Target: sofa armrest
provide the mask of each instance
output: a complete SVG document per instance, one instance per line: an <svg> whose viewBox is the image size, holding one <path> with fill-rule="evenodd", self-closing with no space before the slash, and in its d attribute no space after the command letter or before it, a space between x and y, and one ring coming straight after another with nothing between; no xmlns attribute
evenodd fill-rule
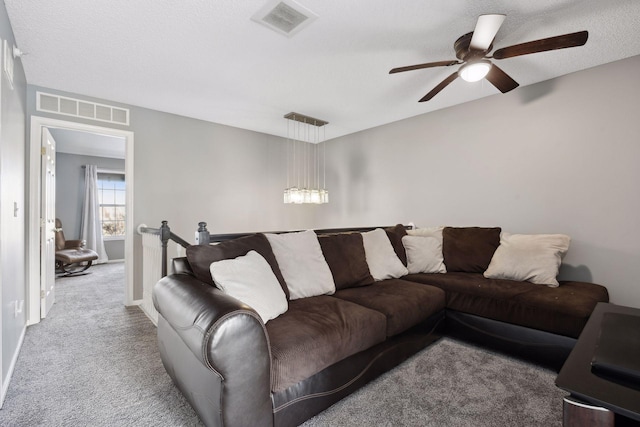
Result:
<svg viewBox="0 0 640 427"><path fill-rule="evenodd" d="M273 419L270 390L271 361L269 343L265 327L257 313L249 306L188 274L172 274L162 279L154 286L153 295L154 305L161 318L158 324L158 339L162 342L164 333L173 345L184 345L194 357L195 364L199 361L202 366L189 368L187 360L164 360L173 357L161 347L161 353L168 372L206 424L230 426L238 425L271 426ZM203 389L215 389L214 393L206 399L195 400L193 396L201 395ZM182 369L193 369L182 376L175 367L179 365ZM194 375L195 369L204 369L208 370L206 375ZM206 386L202 384L203 378L208 375L212 379Z"/></svg>
<svg viewBox="0 0 640 427"><path fill-rule="evenodd" d="M194 276L193 272L188 261L186 257L181 257L177 258L172 258L172 272L179 274L188 274Z"/></svg>

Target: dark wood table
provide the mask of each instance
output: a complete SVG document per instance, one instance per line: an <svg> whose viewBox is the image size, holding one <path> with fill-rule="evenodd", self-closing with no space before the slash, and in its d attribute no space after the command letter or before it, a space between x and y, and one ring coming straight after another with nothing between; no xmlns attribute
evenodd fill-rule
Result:
<svg viewBox="0 0 640 427"><path fill-rule="evenodd" d="M636 316L640 316L640 309L625 307L607 303L598 303L569 356L556 379L556 386L569 392L571 396L565 399L563 422L564 427L577 425L586 426L640 425L640 387L630 387L604 378L591 372L591 363L599 336L603 315L607 313L617 313Z"/></svg>

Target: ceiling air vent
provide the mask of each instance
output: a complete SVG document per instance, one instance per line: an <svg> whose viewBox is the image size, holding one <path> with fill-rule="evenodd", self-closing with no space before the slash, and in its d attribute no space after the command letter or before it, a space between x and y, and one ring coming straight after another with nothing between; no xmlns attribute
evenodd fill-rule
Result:
<svg viewBox="0 0 640 427"><path fill-rule="evenodd" d="M102 104L66 97L41 92L37 92L37 103L36 107L37 111L60 114L99 121L128 126L129 124L129 109Z"/></svg>
<svg viewBox="0 0 640 427"><path fill-rule="evenodd" d="M292 0L276 0L268 3L254 15L251 19L283 35L290 37L297 33L317 19L317 15L299 4Z"/></svg>

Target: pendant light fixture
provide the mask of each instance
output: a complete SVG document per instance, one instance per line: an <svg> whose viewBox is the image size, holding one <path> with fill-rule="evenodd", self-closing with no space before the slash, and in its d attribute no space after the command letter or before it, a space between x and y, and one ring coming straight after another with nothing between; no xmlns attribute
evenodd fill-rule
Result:
<svg viewBox="0 0 640 427"><path fill-rule="evenodd" d="M297 113L291 112L283 117L287 120L287 186L284 192L284 203L291 204L327 204L329 195L326 189L326 169L325 165L326 153L325 141L326 137L325 128L328 122Z"/></svg>

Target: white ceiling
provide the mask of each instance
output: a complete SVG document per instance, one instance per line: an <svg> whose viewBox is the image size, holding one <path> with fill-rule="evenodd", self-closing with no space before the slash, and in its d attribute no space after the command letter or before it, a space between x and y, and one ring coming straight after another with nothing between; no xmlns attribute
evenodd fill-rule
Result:
<svg viewBox="0 0 640 427"><path fill-rule="evenodd" d="M284 114L294 111L331 122L326 131L329 139L490 95L500 94L489 82L469 83L458 79L427 103L416 102L453 71L445 66L391 75L387 72L394 67L455 58L453 43L458 37L473 30L479 14L500 13L508 15L494 42L495 49L528 41L584 30L590 31L586 46L499 60L500 67L523 86L587 68L640 54L640 0L512 0L508 1L426 0L297 0L319 16L317 20L294 36L287 38L249 19L269 0L107 1L61 0L4 0L19 48L28 54L22 58L28 83L154 109L286 137Z"/></svg>
<svg viewBox="0 0 640 427"><path fill-rule="evenodd" d="M125 138L98 134L75 130L56 128L51 128L50 131L56 143L56 152L63 153L101 157L125 159Z"/></svg>

